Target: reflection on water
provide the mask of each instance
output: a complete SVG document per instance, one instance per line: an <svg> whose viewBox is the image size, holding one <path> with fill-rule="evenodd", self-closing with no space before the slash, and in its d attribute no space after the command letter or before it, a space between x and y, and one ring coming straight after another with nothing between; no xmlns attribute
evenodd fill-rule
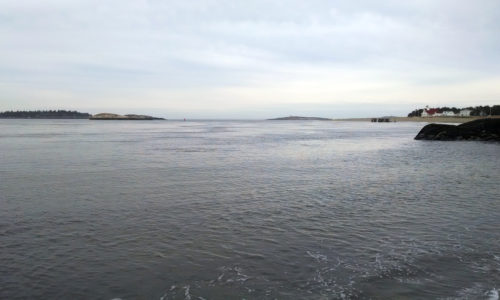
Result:
<svg viewBox="0 0 500 300"><path fill-rule="evenodd" d="M500 204L498 187L500 181L499 144L471 142L429 142L412 140L422 124L404 123L233 121L174 122L170 121L134 122L93 122L85 120L0 120L0 299L90 298L95 299L336 299L439 298L446 299L497 298L500 285Z"/></svg>

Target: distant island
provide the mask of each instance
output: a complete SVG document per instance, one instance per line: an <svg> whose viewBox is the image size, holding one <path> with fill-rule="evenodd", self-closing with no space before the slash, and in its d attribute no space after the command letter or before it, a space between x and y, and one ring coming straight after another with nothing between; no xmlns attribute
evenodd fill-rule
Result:
<svg viewBox="0 0 500 300"><path fill-rule="evenodd" d="M327 121L332 119L327 118L313 117L309 117L293 116L289 116L287 117L283 117L279 118L269 119L267 120L316 120Z"/></svg>
<svg viewBox="0 0 500 300"><path fill-rule="evenodd" d="M75 111L57 110L37 110L35 111L10 111L0 112L0 118L7 119L87 119L92 116L88 113L83 113Z"/></svg>
<svg viewBox="0 0 500 300"><path fill-rule="evenodd" d="M75 111L59 110L37 110L35 111L10 111L0 112L0 119L79 119L102 120L166 120L163 118L159 118L146 115L130 114L123 115L108 113L102 113L94 115L87 113L83 113Z"/></svg>
<svg viewBox="0 0 500 300"><path fill-rule="evenodd" d="M93 115L88 118L91 120L166 120L163 118L159 118L146 115L129 114L123 115L108 113L98 113L100 114Z"/></svg>

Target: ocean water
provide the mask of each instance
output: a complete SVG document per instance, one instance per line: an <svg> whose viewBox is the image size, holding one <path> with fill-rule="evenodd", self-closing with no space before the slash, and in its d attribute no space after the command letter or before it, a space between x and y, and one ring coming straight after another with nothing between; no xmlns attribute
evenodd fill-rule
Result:
<svg viewBox="0 0 500 300"><path fill-rule="evenodd" d="M419 141L412 140L424 123L322 122L318 121L117 121L59 120L0 120L0 299L358 299L497 299L500 286L500 149L499 143Z"/></svg>

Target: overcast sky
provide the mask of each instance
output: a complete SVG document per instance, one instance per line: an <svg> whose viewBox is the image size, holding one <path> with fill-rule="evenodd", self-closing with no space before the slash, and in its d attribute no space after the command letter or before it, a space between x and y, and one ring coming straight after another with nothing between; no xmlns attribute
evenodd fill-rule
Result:
<svg viewBox="0 0 500 300"><path fill-rule="evenodd" d="M293 0L253 1L217 0L196 1L96 0L0 0L0 110L21 109L74 109L86 112L144 113L171 118L261 118L291 115L334 117L356 117L390 115L405 115L414 108L426 106L463 106L500 103L500 0L417 0L373 1Z"/></svg>

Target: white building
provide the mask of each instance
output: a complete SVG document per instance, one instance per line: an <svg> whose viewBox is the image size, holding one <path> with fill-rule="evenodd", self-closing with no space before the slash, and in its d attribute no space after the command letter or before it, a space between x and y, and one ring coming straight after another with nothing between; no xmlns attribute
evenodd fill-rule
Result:
<svg viewBox="0 0 500 300"><path fill-rule="evenodd" d="M452 111L443 111L442 115L448 117L456 116L456 114Z"/></svg>
<svg viewBox="0 0 500 300"><path fill-rule="evenodd" d="M436 108L429 108L427 105L426 107L423 111L421 115L421 117L432 117L436 116L437 110Z"/></svg>
<svg viewBox="0 0 500 300"><path fill-rule="evenodd" d="M459 116L463 116L467 117L470 116L470 115L472 111L468 109L463 109L459 112Z"/></svg>

